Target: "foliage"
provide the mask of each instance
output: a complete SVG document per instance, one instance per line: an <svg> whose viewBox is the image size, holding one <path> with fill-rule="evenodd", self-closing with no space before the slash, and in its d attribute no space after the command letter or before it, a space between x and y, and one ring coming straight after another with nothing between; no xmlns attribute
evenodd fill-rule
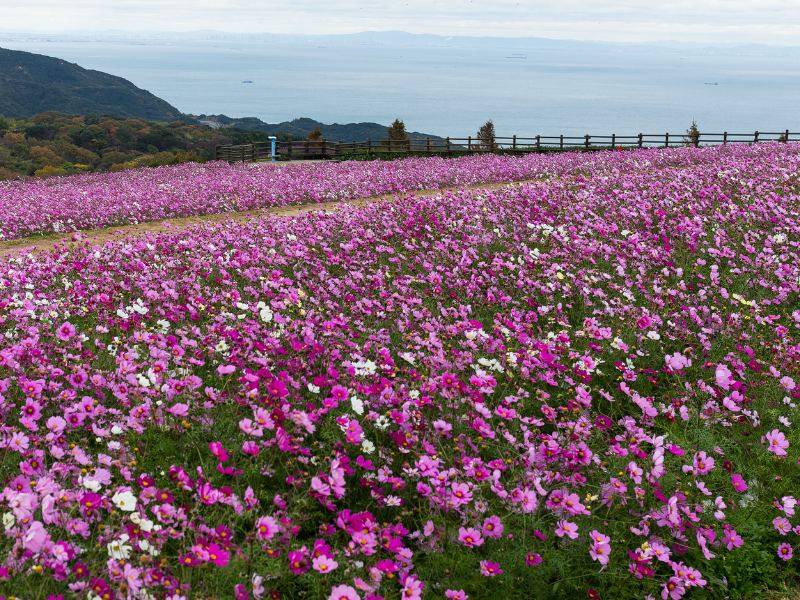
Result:
<svg viewBox="0 0 800 600"><path fill-rule="evenodd" d="M59 174L68 174L86 171L114 171L141 166L155 166L190 161L205 161L213 158L214 145L265 141L266 134L228 129L213 129L207 126L178 122L168 124L131 118L99 117L95 115L83 116L72 116L55 113L43 113L28 119L8 119L0 116L0 162L6 168L0 174L0 179L21 175L53 174L57 168Z"/></svg>
<svg viewBox="0 0 800 600"><path fill-rule="evenodd" d="M684 144L688 146L698 147L701 133L695 120L693 120L684 137Z"/></svg>
<svg viewBox="0 0 800 600"><path fill-rule="evenodd" d="M494 124L492 120L488 120L480 127L477 133L477 139L479 140L481 149L492 151L497 148L495 130Z"/></svg>
<svg viewBox="0 0 800 600"><path fill-rule="evenodd" d="M386 143L390 151L406 151L410 149L409 139L404 122L398 118L394 120L388 129L387 134Z"/></svg>
<svg viewBox="0 0 800 600"><path fill-rule="evenodd" d="M322 131L321 131L320 127L315 127L308 135L307 139L310 141L320 141L323 137Z"/></svg>

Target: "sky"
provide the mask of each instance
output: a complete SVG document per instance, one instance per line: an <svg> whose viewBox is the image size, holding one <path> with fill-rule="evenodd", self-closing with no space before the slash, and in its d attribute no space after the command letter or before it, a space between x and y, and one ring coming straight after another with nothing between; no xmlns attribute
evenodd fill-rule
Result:
<svg viewBox="0 0 800 600"><path fill-rule="evenodd" d="M800 9L797 0L367 0L70 0L2 0L0 31L34 33L81 33L114 30L139 34L209 30L250 33L334 34L392 30L453 36L537 37L627 42L658 41L737 42L800 46Z"/></svg>

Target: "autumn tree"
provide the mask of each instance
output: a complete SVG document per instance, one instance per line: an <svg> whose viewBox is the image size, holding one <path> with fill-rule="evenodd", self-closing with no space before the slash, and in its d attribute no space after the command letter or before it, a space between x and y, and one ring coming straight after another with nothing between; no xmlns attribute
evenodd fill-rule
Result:
<svg viewBox="0 0 800 600"><path fill-rule="evenodd" d="M321 129L319 127L315 127L308 135L307 140L316 142L321 140L323 136Z"/></svg>
<svg viewBox="0 0 800 600"><path fill-rule="evenodd" d="M700 139L700 131L697 124L695 120L693 120L690 126L687 130L683 140L685 145L690 146L698 147Z"/></svg>
<svg viewBox="0 0 800 600"><path fill-rule="evenodd" d="M492 120L488 120L480 127L477 133L477 137L479 141L481 149L489 151L497 150L495 128Z"/></svg>
<svg viewBox="0 0 800 600"><path fill-rule="evenodd" d="M404 122L398 118L391 125L388 129L387 135L387 139L389 150L409 151L410 147L410 142Z"/></svg>

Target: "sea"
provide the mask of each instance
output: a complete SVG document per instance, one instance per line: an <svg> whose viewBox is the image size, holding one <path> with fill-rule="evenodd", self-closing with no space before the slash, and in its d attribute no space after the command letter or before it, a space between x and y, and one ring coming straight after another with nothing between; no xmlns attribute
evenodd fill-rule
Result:
<svg viewBox="0 0 800 600"><path fill-rule="evenodd" d="M800 46L684 43L606 43L534 38L447 37L389 32L328 36L208 33L135 35L123 33L68 35L0 33L0 47L50 55L126 78L164 99L185 113L254 117L273 123L307 116L329 124L370 121L387 124L401 117L409 130L451 137L474 135L480 125L491 118L500 136L637 134L681 133L695 120L702 131L800 131Z"/></svg>

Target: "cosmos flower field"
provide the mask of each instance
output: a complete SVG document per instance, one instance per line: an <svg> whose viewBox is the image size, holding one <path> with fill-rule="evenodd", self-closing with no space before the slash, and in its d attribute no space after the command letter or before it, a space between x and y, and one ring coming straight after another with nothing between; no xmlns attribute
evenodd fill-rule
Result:
<svg viewBox="0 0 800 600"><path fill-rule="evenodd" d="M284 169L268 164L189 163L152 169L127 170L123 172L0 182L0 240L9 240L38 234L59 233L172 218L269 208L281 206L344 200L424 189L550 177L569 172L583 165L585 159L576 154L564 154L557 158L531 154L524 157L485 155L468 156L455 159L432 158L391 161L292 164Z"/></svg>
<svg viewBox="0 0 800 600"><path fill-rule="evenodd" d="M800 495L800 409L800 146L793 144L581 154L321 165L267 174L248 167L194 166L8 185L0 193L39 204L13 215L25 202L3 204L0 227L7 238L54 230L56 199L85 192L92 202L68 204L72 228L215 211L526 178L534 181L498 188L445 191L428 199L401 192L392 201L292 217L269 216L13 257L0 261L0 516L0 596L7 598L321 598L330 600L448 598L763 598L768 591L797 590ZM183 195L186 202L163 201L163 186Z"/></svg>

